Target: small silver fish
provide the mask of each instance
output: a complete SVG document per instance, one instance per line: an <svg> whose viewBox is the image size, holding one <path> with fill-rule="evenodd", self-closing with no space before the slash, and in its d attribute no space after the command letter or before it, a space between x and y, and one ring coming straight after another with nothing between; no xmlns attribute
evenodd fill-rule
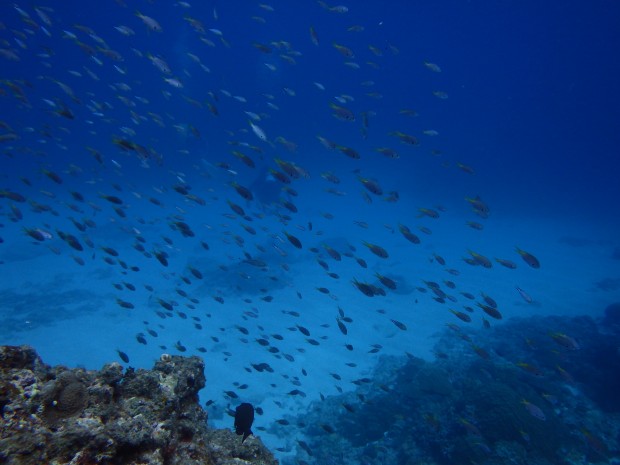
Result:
<svg viewBox="0 0 620 465"><path fill-rule="evenodd" d="M520 287L516 287L517 292L518 292L525 301L530 304L533 303L533 298L522 289Z"/></svg>
<svg viewBox="0 0 620 465"><path fill-rule="evenodd" d="M259 139L263 141L267 141L267 137L265 132L258 126L254 124L250 121L248 121L249 124L251 128L254 133Z"/></svg>

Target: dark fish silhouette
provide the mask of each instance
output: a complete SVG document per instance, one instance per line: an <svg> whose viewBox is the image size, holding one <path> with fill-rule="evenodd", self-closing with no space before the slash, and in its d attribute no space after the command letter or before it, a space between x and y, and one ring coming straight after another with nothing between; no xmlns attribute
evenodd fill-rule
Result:
<svg viewBox="0 0 620 465"><path fill-rule="evenodd" d="M235 419L234 424L235 430L237 435L243 435L242 444L248 436L253 434L251 428L254 418L254 408L251 404L247 403L242 403L236 408L235 413Z"/></svg>

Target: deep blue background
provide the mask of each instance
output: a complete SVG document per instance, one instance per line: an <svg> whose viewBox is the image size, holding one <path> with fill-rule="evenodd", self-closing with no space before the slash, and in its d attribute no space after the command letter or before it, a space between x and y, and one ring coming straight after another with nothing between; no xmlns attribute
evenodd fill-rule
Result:
<svg viewBox="0 0 620 465"><path fill-rule="evenodd" d="M152 103L137 112L157 111L168 123L164 134L152 123L141 123L136 141L163 152L167 165L181 168L194 162L169 154L180 147L221 161L228 150L226 130L248 129L242 110L268 111L271 117L262 125L272 139L278 134L299 143L304 166L312 170L313 154L322 150L315 138L317 133L362 150L382 145L399 146L386 132L397 130L416 132L426 128L440 131L437 147L449 162L461 161L477 169L476 184L443 169L422 180L399 168L397 174L385 160L367 166L379 179L393 179L400 191L429 192L440 201L443 193L468 189L492 198L501 212L574 217L610 225L617 224L620 185L618 175L620 58L616 52L620 41L620 7L616 2L453 1L431 2L354 2L345 15L326 12L315 2L302 2L273 2L276 12L267 12L250 2L195 2L189 10L168 2L141 2L137 8L159 20L165 32L149 33L129 8L112 3L100 8L85 8L83 2L52 3L52 39L39 32L27 41L29 50L20 50L21 62L3 61L3 77L28 80L42 98L65 97L44 75L68 83L84 102L91 90L98 100L113 103L114 124L95 124L97 136L87 135L82 121L93 118L83 105L68 104L76 114L76 121L59 121L71 130L72 156L85 145L109 153L116 153L109 139L122 125L131 126L126 110L106 84L113 82L129 82L133 94L146 96ZM72 26L76 22L90 27L125 58L126 77L112 70L108 59L103 67L97 66L68 39L61 39L61 29L71 30L89 45L98 45ZM359 143L359 125L344 125L331 117L327 104L329 97L342 93L355 95L354 112L373 110L368 143ZM15 126L59 123L35 97L32 110L15 112L6 102L2 106L2 119ZM143 53L162 55L186 85L183 92L167 87L148 59L135 56L132 47ZM266 43L284 39L302 53L294 66L282 62L274 55L263 55L251 46L252 42ZM218 44L214 49L199 41L196 32L181 18L185 13L201 20L205 26L221 29L232 48L224 47L212 33L204 35ZM210 90L226 101L218 103L219 119L184 102L181 93L204 103ZM4 37L14 47L10 30L22 27L18 13L8 3L3 6ZM353 48L361 70L345 69L332 41ZM175 136L169 127L175 122L195 125L202 133L201 141ZM65 68L81 69L84 64L101 76L100 82L67 76ZM36 55L44 47L54 53L51 70L42 68ZM246 106L231 101L218 93L220 88L248 98ZM193 52L213 71L205 74L184 53ZM124 37L111 28L122 23L136 30L136 36ZM267 109L262 93L272 93L281 111ZM399 108L414 108L421 116L409 120L397 114ZM318 48L311 44L308 29L312 24L322 41ZM422 66L424 59L441 65L442 73L432 73ZM374 57L367 48L369 43L385 50L385 57ZM383 93L383 100L372 100L359 94L370 90ZM446 91L450 97L442 102L431 95L430 89ZM322 95L310 82L319 80L328 90ZM356 23L366 27L360 34L345 30ZM283 86L296 90L296 98L283 96ZM434 140L415 149L426 156ZM382 65L378 71L363 65L369 59ZM262 63L273 62L280 70L273 74ZM364 79L377 82L372 89L359 86ZM250 19L254 14L266 18L266 25ZM161 88L171 91L172 99L161 98ZM401 51L395 57L388 51L391 43ZM190 70L192 78L184 77L182 69ZM220 19L212 19L214 6Z"/></svg>

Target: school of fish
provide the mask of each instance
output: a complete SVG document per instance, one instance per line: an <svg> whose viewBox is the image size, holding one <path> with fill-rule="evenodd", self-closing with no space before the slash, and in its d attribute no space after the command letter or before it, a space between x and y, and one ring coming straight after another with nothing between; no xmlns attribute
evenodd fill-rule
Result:
<svg viewBox="0 0 620 465"><path fill-rule="evenodd" d="M319 397L304 381L314 376L312 366L299 365L305 354L327 344L333 352L333 368L327 373L341 393L347 382L366 382L355 369L359 358L377 357L396 340L414 332L419 301L447 319L456 337L468 340L464 327L475 324L486 327L503 318L502 303L494 301L492 289L473 289L458 283L474 267L491 273L525 267L533 273L543 266L534 252L516 247L496 257L463 244L461 257L448 256L430 245L433 231L452 212L441 205L409 204L388 174L424 156L452 175L476 177L475 167L440 151L441 133L420 125L425 115L404 106L392 114L381 103L390 93L384 70L395 60L408 60L376 24L356 24L355 7L308 1L316 10L313 18L285 16L285 4L249 4L235 11L234 21L226 21L232 11L190 2L170 2L164 15L156 2L105 2L114 24L99 21L95 11L84 13L82 22L66 22L53 6L19 1L2 4L0 19L0 153L2 168L0 180L1 250L12 247L11 232L17 229L29 248L52 251L59 268L81 274L85 269L105 267L110 298L118 312L136 313L134 338L115 350L123 363L130 364L135 347L153 347L153 356L163 351L202 355L225 364L239 358L244 370L230 373L231 387L211 402L240 403L252 385L269 385L284 398ZM460 201L471 212L461 231L483 234L492 208L475 192L463 192ZM278 192L277 200L266 204L253 182L262 168ZM412 96L399 96L404 105L424 94L441 106L449 95L439 87L412 89ZM351 333L372 332L365 321L380 318L391 329L363 345ZM409 260L417 270L439 267L446 278L441 281L401 271ZM445 72L445 67L420 58L418 70L434 78ZM250 93L234 86L248 73L264 91ZM558 345L577 351L578 344L568 335L549 332ZM289 40L279 35L281 22L294 21L298 34ZM412 311L390 308L390 298L406 294ZM331 75L341 76L341 90L325 85L323 62ZM383 208L401 212L387 223L374 217ZM515 296L529 306L536 301L526 290L516 286ZM535 418L546 420L538 408L524 399L523 405ZM277 303L282 294L300 303L297 309ZM472 353L485 359L490 355L469 339ZM251 53L256 63L237 62L236 53ZM185 325L185 333L168 330L171 319ZM300 95L312 95L313 108L297 103ZM330 205L346 205L350 217L330 210ZM353 227L363 239L343 237ZM526 371L536 372L526 361L514 361ZM211 325L215 314L228 325ZM308 277L320 277L310 286L301 283ZM11 271L10 260L1 264L4 274ZM291 405L283 402L280 423ZM239 346L251 348L237 356ZM345 297L355 294L355 306ZM414 346L413 335L403 345ZM249 41L247 31L258 31Z"/></svg>

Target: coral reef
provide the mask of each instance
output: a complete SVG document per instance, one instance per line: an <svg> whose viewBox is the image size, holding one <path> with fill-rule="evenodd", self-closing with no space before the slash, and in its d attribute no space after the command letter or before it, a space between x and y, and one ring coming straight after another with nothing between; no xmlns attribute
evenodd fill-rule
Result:
<svg viewBox="0 0 620 465"><path fill-rule="evenodd" d="M616 302L611 304L606 307L604 314L603 323L607 326L612 327L616 330L620 330L620 303Z"/></svg>
<svg viewBox="0 0 620 465"><path fill-rule="evenodd" d="M152 370L125 370L117 363L107 364L99 371L46 366L33 349L27 346L0 346L0 463L22 465L50 463L79 465L104 464L154 464L168 465L215 464L219 465L238 464L275 465L276 461L258 438L250 437L241 445L241 439L230 430L208 430L207 415L198 402L198 392L205 386L204 365L200 358L163 355Z"/></svg>
<svg viewBox="0 0 620 465"><path fill-rule="evenodd" d="M451 329L442 334L436 346L437 360L427 361L412 357L383 357L372 375L357 382L357 389L316 403L297 422L306 437L298 439L297 464L329 463L335 457L343 464L366 463L431 464L475 463L480 465L537 464L614 463L620 456L620 396L620 333L605 325L598 325L594 319L584 316L575 318L547 317L516 319L488 330Z"/></svg>

